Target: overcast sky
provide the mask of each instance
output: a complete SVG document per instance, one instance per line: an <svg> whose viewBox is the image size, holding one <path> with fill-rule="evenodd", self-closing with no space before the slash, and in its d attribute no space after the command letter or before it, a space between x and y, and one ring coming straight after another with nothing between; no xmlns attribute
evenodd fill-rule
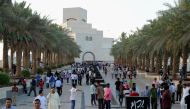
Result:
<svg viewBox="0 0 190 109"><path fill-rule="evenodd" d="M41 15L49 16L50 19L54 19L54 23L55 22L59 24L62 24L63 12L63 8L74 7L80 7L86 9L88 14L88 23L92 23L93 27L104 31L104 37L109 37L117 39L120 36L121 32L125 32L130 33L130 31L134 31L137 27L140 28L145 24L147 23L147 20L153 19L157 17L157 12L160 10L164 10L168 8L162 4L167 3L174 4L174 0L12 0L18 2L25 1L29 4L31 5L32 9L37 11L37 12L41 13ZM0 54L2 54L3 47L2 49L2 43L0 43ZM0 60L2 59L2 55L0 55Z"/></svg>
<svg viewBox="0 0 190 109"><path fill-rule="evenodd" d="M125 32L130 33L130 31L134 31L137 27L140 28L149 20L155 18L156 18L157 14L158 11L167 9L168 8L162 4L167 3L173 4L175 0L23 0L25 1L29 4L31 4L32 9L35 10L43 15L49 16L50 19L54 19L54 22L60 24L62 23L63 13L63 8L74 7L79 7L83 8L87 10L88 16L87 22L92 24L93 27L104 31L104 37L111 37L116 39L120 36L121 32ZM19 2L24 1L22 0L15 0Z"/></svg>

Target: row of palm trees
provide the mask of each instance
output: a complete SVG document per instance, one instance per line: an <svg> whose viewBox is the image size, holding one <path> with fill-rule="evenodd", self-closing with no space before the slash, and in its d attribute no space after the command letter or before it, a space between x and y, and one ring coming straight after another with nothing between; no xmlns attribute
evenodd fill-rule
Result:
<svg viewBox="0 0 190 109"><path fill-rule="evenodd" d="M21 66L25 68L29 68L32 67L32 73L35 74L36 72L36 68L39 67L39 63L43 61L44 64L53 65L67 64L68 63L73 62L74 57L78 57L80 53L80 51L79 47L68 35L69 31L56 24L52 23L52 19L51 21L48 17L41 17L37 12L32 10L29 5L26 4L26 2L17 3L17 2L12 3L12 1L10 0L0 0L0 38L3 42L3 69L7 71L7 70L11 69L9 68L8 57L8 53L9 49L11 52L11 60L10 64L12 65L13 63L14 53L16 53L16 75L19 76L21 71ZM30 66L30 54L32 54L32 66Z"/></svg>
<svg viewBox="0 0 190 109"><path fill-rule="evenodd" d="M172 76L175 77L177 72L179 71L179 68L180 58L183 62L184 68L187 68L187 60L189 55L190 49L190 4L189 0L180 0L175 2L175 6L171 6L171 5L166 3L164 4L170 8L168 9L163 11L159 11L158 13L158 17L156 19L150 20L149 19L148 24L144 25L141 29L137 29L136 31L131 34L127 35L126 33L122 33L120 39L117 43L113 45L111 52L111 53L114 57L116 62L122 64L127 65L125 64L132 65L137 65L143 70L147 69L156 72L157 74L162 67L163 67L163 71L167 73L168 67L168 65L170 65L172 72Z"/></svg>

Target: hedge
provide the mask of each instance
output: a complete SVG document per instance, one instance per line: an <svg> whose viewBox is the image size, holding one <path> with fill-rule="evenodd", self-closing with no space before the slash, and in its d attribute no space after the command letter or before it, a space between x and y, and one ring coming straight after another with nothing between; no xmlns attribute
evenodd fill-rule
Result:
<svg viewBox="0 0 190 109"><path fill-rule="evenodd" d="M29 78L30 77L30 73L29 70L25 69L23 71L22 69L21 75L26 78Z"/></svg>
<svg viewBox="0 0 190 109"><path fill-rule="evenodd" d="M0 71L0 85L9 85L10 83L10 79L9 75L5 73Z"/></svg>

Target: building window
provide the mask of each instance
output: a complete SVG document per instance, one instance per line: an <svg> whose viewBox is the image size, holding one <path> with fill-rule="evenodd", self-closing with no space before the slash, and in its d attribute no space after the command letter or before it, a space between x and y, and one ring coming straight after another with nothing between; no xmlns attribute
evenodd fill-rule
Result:
<svg viewBox="0 0 190 109"><path fill-rule="evenodd" d="M86 36L85 39L86 37L86 41L92 41L92 36Z"/></svg>

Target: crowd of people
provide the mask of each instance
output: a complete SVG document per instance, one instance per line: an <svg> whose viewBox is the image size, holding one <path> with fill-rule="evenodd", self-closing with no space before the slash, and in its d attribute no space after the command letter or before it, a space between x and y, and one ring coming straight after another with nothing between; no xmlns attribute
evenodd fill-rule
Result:
<svg viewBox="0 0 190 109"><path fill-rule="evenodd" d="M182 81L178 81L180 82L176 85L175 84L169 77L165 76L161 76L163 77L159 80L156 78L152 81L151 88L149 84L146 84L145 89L142 91L139 90L137 85L136 84L135 80L137 75L137 72L135 67L126 67L115 65L110 69L114 69L112 73L112 77L113 79L115 74L116 83L115 81L116 97L116 99L117 97L121 107L122 105L124 96L137 96L148 97L148 100L147 105L148 109L157 109L158 105L160 105L160 109L172 109L172 104L175 104L177 100L178 102L179 100L181 107L181 109L190 109L190 98L189 100L190 92L189 94L190 89L188 88L186 84L182 84Z"/></svg>
<svg viewBox="0 0 190 109"><path fill-rule="evenodd" d="M103 84L95 81L97 76L97 70L103 71L105 78L109 74L111 74L112 79L115 80L115 92L116 98L121 106L123 106L124 96L137 96L148 97L147 105L148 109L157 109L159 104L161 109L171 109L173 104L177 103L175 102L180 100L181 109L190 109L190 89L181 81L176 85L172 80L165 76L159 80L155 78L150 85L146 83L144 90L140 90L136 83L138 71L135 66L125 66L110 64L97 64L96 66L84 64L72 64L70 69L63 69L60 71L56 71L54 72L50 71L44 76L37 74L36 77L31 80L30 85L29 92L27 89L27 81L25 78L21 78L18 82L19 85L22 85L23 89L23 94L30 96L32 91L34 92L34 96L35 98L33 102L35 109L61 109L60 97L63 93L62 88L63 90L63 80L67 84L72 86L70 93L71 109L75 109L76 102L77 96L77 91L83 91L76 88L78 84L79 86L86 85L89 89L90 96L91 100L91 105L94 106L98 105L98 109L111 109L111 103L113 92L112 88L111 88L109 83ZM16 103L16 97L18 93L18 88L16 84L12 87L13 99L9 98L6 99L6 106L2 109L15 109ZM45 97L44 92L44 88L52 90L48 93ZM37 88L39 91L38 96L36 92ZM83 82L84 77L86 81ZM12 102L13 106L11 104Z"/></svg>

